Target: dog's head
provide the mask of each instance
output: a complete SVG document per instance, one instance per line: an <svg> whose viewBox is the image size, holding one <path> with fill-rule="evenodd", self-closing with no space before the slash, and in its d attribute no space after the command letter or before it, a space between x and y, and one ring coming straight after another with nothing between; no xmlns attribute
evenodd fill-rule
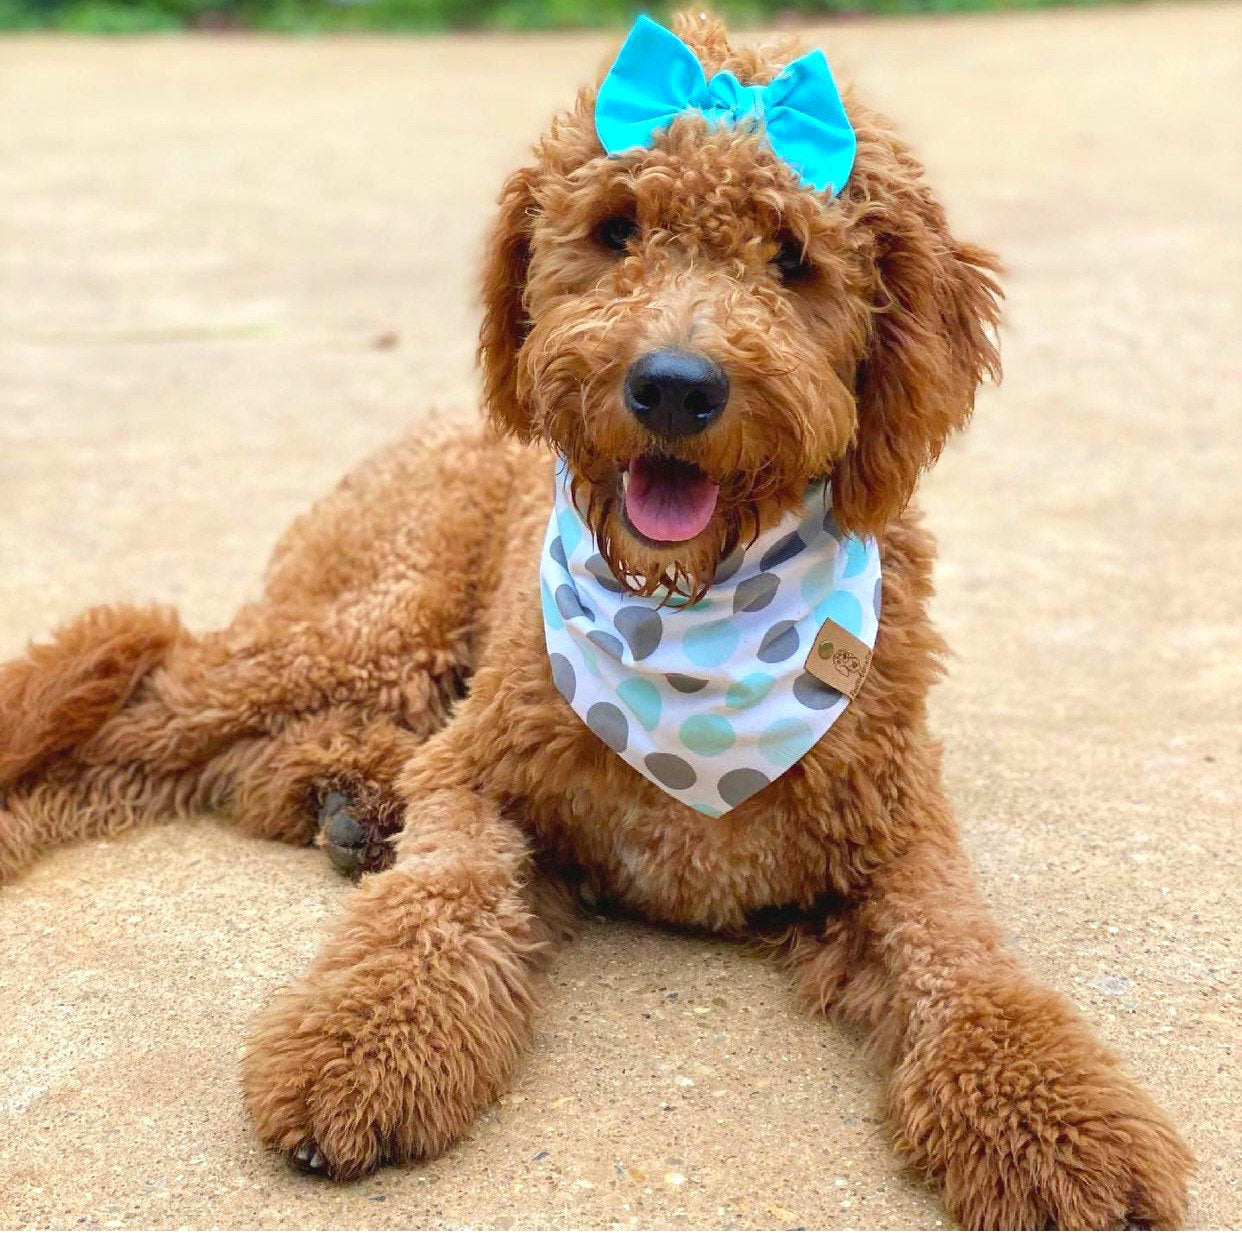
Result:
<svg viewBox="0 0 1242 1233"><path fill-rule="evenodd" d="M875 534L907 504L920 473L968 418L980 378L997 374L995 261L986 251L954 240L917 162L876 114L844 97L858 143L852 174L835 199L807 188L752 127L710 127L699 114L681 114L647 147L613 158L604 153L594 123L595 88L553 123L536 150L536 163L513 174L504 187L486 261L480 353L487 409L494 425L525 440L546 439L567 459L598 545L620 579L641 593L666 583L694 594L709 585L720 558L802 502L808 482L830 475L836 521L843 530ZM682 16L675 27L709 75L727 68L745 84L768 83L798 54L790 45L734 50L717 20Z"/></svg>

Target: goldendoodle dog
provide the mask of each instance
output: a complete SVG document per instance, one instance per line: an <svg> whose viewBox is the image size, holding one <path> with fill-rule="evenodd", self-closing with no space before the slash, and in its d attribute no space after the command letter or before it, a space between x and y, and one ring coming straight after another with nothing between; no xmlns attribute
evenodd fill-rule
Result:
<svg viewBox="0 0 1242 1233"><path fill-rule="evenodd" d="M442 1152L505 1087L531 1037L537 970L585 897L668 923L766 942L785 960L808 1004L861 1025L889 1067L887 1114L897 1147L940 1188L953 1219L977 1227L1178 1225L1192 1159L1176 1133L1065 1000L1024 975L975 891L944 792L925 707L944 649L928 618L934 545L909 505L920 474L970 415L978 382L996 372L997 265L986 251L955 239L917 161L880 116L835 87L823 56L788 44L733 48L717 20L696 14L669 31L641 18L610 70L551 124L531 163L506 181L485 259L480 350L488 427L420 432L362 466L290 529L273 556L264 594L222 631L194 637L165 609L96 608L0 671L0 875L12 879L48 846L198 809L223 810L252 835L302 844L319 839L341 867L365 873L329 943L304 977L269 1006L245 1052L244 1091L261 1139L306 1168L340 1179Z"/></svg>

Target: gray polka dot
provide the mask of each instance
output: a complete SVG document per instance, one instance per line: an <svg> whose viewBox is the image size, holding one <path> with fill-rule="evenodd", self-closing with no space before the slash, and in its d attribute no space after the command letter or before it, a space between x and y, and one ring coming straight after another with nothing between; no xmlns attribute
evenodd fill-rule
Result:
<svg viewBox="0 0 1242 1233"><path fill-rule="evenodd" d="M697 779L696 773L687 761L675 755L664 753L653 753L646 756L644 764L653 776L663 785L674 790L684 790L693 786Z"/></svg>
<svg viewBox="0 0 1242 1233"><path fill-rule="evenodd" d="M568 564L563 542L559 535L552 542L549 549L549 553L553 560L564 568L568 569Z"/></svg>
<svg viewBox="0 0 1242 1233"><path fill-rule="evenodd" d="M576 677L572 664L565 656L558 653L553 653L549 655L553 682L560 694L568 701L572 702L576 689Z"/></svg>
<svg viewBox="0 0 1242 1233"><path fill-rule="evenodd" d="M873 599L874 608L877 619L877 621L881 613L882 595L882 577L878 577L875 584Z"/></svg>
<svg viewBox="0 0 1242 1233"><path fill-rule="evenodd" d="M611 703L599 702L590 707L586 715L587 726L614 752L620 753L624 751L628 742L628 724L625 716L619 708Z"/></svg>
<svg viewBox="0 0 1242 1233"><path fill-rule="evenodd" d="M708 682L704 679L677 673L671 673L666 675L667 682L678 692L689 694L695 693L705 688Z"/></svg>
<svg viewBox="0 0 1242 1233"><path fill-rule="evenodd" d="M717 787L721 797L731 806L738 805L767 786L770 781L762 772L749 768L738 768L727 773L720 778Z"/></svg>
<svg viewBox="0 0 1242 1233"><path fill-rule="evenodd" d="M773 625L764 636L756 655L760 661L771 664L783 662L797 652L800 643L795 621L787 620Z"/></svg>
<svg viewBox="0 0 1242 1233"><path fill-rule="evenodd" d="M743 551L740 547L719 563L713 581L713 585L718 585L729 580L741 566L744 555Z"/></svg>
<svg viewBox="0 0 1242 1233"><path fill-rule="evenodd" d="M624 589L615 577L607 563L601 555L595 554L586 561L585 568L605 590L618 594L623 593Z"/></svg>
<svg viewBox="0 0 1242 1233"><path fill-rule="evenodd" d="M739 583L734 592L733 609L735 613L760 611L771 603L779 587L779 577L771 573L761 573Z"/></svg>
<svg viewBox="0 0 1242 1233"><path fill-rule="evenodd" d="M760 571L768 571L790 560L804 550L806 545L797 531L793 531L775 543L762 557L760 563Z"/></svg>
<svg viewBox="0 0 1242 1233"><path fill-rule="evenodd" d="M624 650L623 645L619 639L608 633L597 630L590 630L587 635L588 639L598 648L613 659L620 661Z"/></svg>
<svg viewBox="0 0 1242 1233"><path fill-rule="evenodd" d="M659 645L663 631L663 623L658 612L634 605L621 608L617 613L614 622L617 629L628 645L635 660L642 660L652 654Z"/></svg>
<svg viewBox="0 0 1242 1233"><path fill-rule="evenodd" d="M562 584L556 589L555 600L558 611L565 620L580 616L586 616L588 620L594 620L594 613L582 604L574 588L567 584Z"/></svg>
<svg viewBox="0 0 1242 1233"><path fill-rule="evenodd" d="M842 696L838 691L820 681L809 672L803 672L793 682L792 691L796 700L805 707L812 710L825 710L839 702Z"/></svg>

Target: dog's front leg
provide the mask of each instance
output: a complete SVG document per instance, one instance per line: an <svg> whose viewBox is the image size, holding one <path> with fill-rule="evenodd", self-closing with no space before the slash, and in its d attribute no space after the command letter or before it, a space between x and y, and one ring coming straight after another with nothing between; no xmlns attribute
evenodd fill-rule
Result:
<svg viewBox="0 0 1242 1233"><path fill-rule="evenodd" d="M888 1092L890 1121L897 1143L919 1169L939 1183L952 1218L974 1228L1049 1228L1178 1227L1183 1219L1192 1157L1161 1111L1122 1071L1067 1001L1029 979L1006 951L972 884L967 864L948 821L934 838L918 840L878 875L870 893L856 909L831 923L823 934L797 944L803 987L812 1000L864 1025L893 1066Z"/></svg>
<svg viewBox="0 0 1242 1233"><path fill-rule="evenodd" d="M368 880L353 894L345 917L303 981L275 999L248 1045L243 1066L245 1097L263 1140L307 1168L341 1179L354 1178L383 1164L433 1156L454 1142L480 1110L502 1093L531 1031L531 964L554 933L535 901L540 888L523 836L484 798L464 788L448 788L418 800L398 841L395 867Z"/></svg>

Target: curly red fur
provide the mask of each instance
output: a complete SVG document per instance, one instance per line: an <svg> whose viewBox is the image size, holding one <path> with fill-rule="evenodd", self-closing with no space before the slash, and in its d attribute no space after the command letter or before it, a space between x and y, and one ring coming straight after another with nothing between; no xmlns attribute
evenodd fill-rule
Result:
<svg viewBox="0 0 1242 1233"><path fill-rule="evenodd" d="M184 634L174 611L118 605L92 609L58 631L51 642L29 645L25 657L0 666L0 789L39 769L61 753L79 746L125 705L144 675L165 658L168 651Z"/></svg>
<svg viewBox="0 0 1242 1233"><path fill-rule="evenodd" d="M995 259L954 238L916 160L879 117L846 94L860 145L850 182L832 202L805 190L756 134L681 117L648 149L605 158L592 128L593 89L584 90L504 187L485 262L480 361L491 434L447 428L406 440L363 466L292 529L276 553L264 597L221 632L191 640L168 615L117 610L93 615L0 676L0 877L15 875L49 845L197 806L230 809L251 833L304 843L314 835L314 803L336 789L382 834L401 821L388 869L365 883L309 975L274 1001L247 1048L245 1094L263 1141L339 1178L442 1151L506 1084L530 1038L538 961L569 928L568 884L654 919L770 941L786 959L808 1003L858 1023L889 1070L889 1115L895 1143L941 1189L952 1217L976 1227L1174 1225L1183 1218L1190 1157L1177 1135L1066 1002L1026 977L986 914L960 849L925 711L944 647L928 620L934 547L909 504L920 474L969 417L978 381L997 374ZM876 535L884 564L883 610L871 670L856 701L799 764L721 819L707 819L678 804L603 746L568 708L551 681L538 599L537 562L551 494L551 460L543 441L568 458L601 550L634 591L670 582L691 593L709 586L722 554L799 503L810 480L829 477L838 525ZM619 471L652 441L622 404L621 374L644 349L668 345L701 349L728 371L732 399L710 431L663 446L720 483L719 508L706 530L684 545L653 544L630 531L619 507ZM745 81L768 81L797 50L789 44L733 50L719 22L687 16L677 26L710 72L727 67ZM599 242L599 222L623 212L637 227L623 254ZM784 282L771 258L790 239L806 254L806 275Z"/></svg>

